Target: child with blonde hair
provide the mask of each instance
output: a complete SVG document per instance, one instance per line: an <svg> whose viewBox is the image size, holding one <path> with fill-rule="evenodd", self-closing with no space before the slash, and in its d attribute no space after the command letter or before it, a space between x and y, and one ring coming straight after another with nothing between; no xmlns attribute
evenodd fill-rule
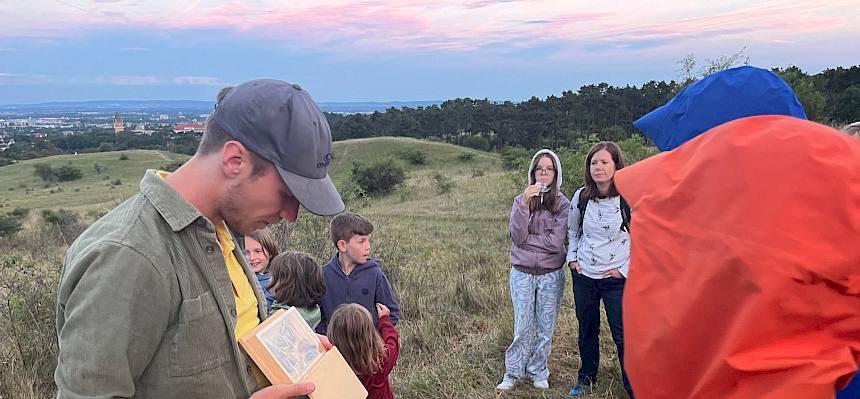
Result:
<svg viewBox="0 0 860 399"><path fill-rule="evenodd" d="M269 288L274 298L274 302L269 313L282 309L295 308L312 329L316 328L321 319L320 302L326 288L325 281L318 263L309 255L298 252L288 252L277 255L270 263L269 269L271 276Z"/></svg>
<svg viewBox="0 0 860 399"><path fill-rule="evenodd" d="M399 336L390 319L390 310L384 305L376 302L377 326L373 325L372 317L369 311L361 305L353 303L348 303L340 306L334 311L328 325L327 335L331 343L337 347L368 392L367 399L393 399L393 394L389 381L389 375L395 366L399 353Z"/></svg>

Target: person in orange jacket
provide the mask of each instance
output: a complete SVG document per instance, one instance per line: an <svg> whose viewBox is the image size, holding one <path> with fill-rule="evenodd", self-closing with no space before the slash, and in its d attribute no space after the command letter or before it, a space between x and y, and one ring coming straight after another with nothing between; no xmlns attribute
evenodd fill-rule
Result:
<svg viewBox="0 0 860 399"><path fill-rule="evenodd" d="M829 127L808 121L789 87L771 72L749 66L718 73L685 89L669 103L634 123L665 152L619 170L614 181L632 209L630 270L624 298L625 332L625 368L638 398L831 398L851 380L860 357L860 142Z"/></svg>

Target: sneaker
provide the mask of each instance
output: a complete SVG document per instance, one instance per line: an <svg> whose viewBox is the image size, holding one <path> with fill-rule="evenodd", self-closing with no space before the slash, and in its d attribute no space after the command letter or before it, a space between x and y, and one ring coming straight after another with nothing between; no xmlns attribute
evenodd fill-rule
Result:
<svg viewBox="0 0 860 399"><path fill-rule="evenodd" d="M576 383L578 384L569 391L569 395L573 397L579 396L592 391L592 387L589 383L589 385L578 383Z"/></svg>
<svg viewBox="0 0 860 399"><path fill-rule="evenodd" d="M546 380L541 380L537 381L533 381L533 386L538 389L548 389L549 387L548 381Z"/></svg>
<svg viewBox="0 0 860 399"><path fill-rule="evenodd" d="M503 379L501 383L497 385L496 389L502 391L508 391L512 389L515 385L517 381L507 379Z"/></svg>

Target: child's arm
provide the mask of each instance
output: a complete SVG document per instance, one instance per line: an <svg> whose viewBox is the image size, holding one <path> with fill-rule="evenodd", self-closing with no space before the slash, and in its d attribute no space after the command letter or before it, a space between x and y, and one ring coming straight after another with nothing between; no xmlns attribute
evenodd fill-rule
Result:
<svg viewBox="0 0 860 399"><path fill-rule="evenodd" d="M396 325L400 318L400 312L399 305L394 295L386 276L380 270L377 279L375 298L375 302L384 304L390 311L390 317L392 325Z"/></svg>
<svg viewBox="0 0 860 399"><path fill-rule="evenodd" d="M528 229L530 212L528 208L523 206L522 202L523 200L522 195L518 195L514 200L509 220L509 234L513 243L519 246L525 243L529 234Z"/></svg>
<svg viewBox="0 0 860 399"><path fill-rule="evenodd" d="M397 331L390 321L389 310L385 305L377 303L376 305L379 316L377 323L378 328L385 344L386 352L380 373L384 375L389 375L395 366L399 355L399 335Z"/></svg>

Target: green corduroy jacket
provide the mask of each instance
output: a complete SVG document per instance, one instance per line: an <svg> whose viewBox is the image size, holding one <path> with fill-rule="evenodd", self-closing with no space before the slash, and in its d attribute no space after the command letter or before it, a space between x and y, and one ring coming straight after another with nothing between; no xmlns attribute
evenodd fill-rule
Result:
<svg viewBox="0 0 860 399"><path fill-rule="evenodd" d="M72 244L67 252L57 298L58 363L55 376L59 399L73 398L244 399L258 389L249 358L238 346L234 334L236 310L231 283L213 225L153 170L148 170L140 183L140 192L97 221ZM256 293L260 321L266 318L265 304L257 280L237 245L234 253Z"/></svg>

